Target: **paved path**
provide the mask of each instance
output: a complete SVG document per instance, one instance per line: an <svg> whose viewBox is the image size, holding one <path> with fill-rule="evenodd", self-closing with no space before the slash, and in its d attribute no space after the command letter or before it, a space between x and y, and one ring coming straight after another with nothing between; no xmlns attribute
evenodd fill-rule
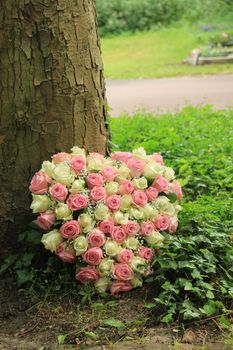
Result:
<svg viewBox="0 0 233 350"><path fill-rule="evenodd" d="M107 95L108 103L112 109L111 116L117 116L122 112L132 113L139 108L145 108L150 111L156 111L157 113L172 112L183 107L188 104L194 105L205 104L212 104L216 109L220 109L229 107L233 107L233 75L215 75L211 76L185 77L172 78L152 79L124 80L107 80Z"/></svg>

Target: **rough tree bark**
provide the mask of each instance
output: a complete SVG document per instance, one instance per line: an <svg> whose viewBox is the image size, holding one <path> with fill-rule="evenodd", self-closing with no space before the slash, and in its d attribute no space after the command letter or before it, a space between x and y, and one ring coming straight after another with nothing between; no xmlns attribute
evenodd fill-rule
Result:
<svg viewBox="0 0 233 350"><path fill-rule="evenodd" d="M0 248L12 243L16 236L25 226L29 219L30 197L28 191L28 184L33 173L38 170L42 161L49 158L54 153L61 150L67 151L74 145L85 147L89 151L98 151L105 154L107 150L108 129L106 119L106 112L105 89L96 20L94 0L0 0L0 184L0 196L1 200L0 211Z"/></svg>

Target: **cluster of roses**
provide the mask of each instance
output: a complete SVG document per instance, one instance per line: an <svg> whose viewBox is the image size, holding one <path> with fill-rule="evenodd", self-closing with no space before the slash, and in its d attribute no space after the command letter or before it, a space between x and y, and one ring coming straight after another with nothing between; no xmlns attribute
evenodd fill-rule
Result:
<svg viewBox="0 0 233 350"><path fill-rule="evenodd" d="M97 153L86 154L84 150L74 146L69 153L61 152L52 156L52 161L43 162L41 170L34 175L29 188L32 193L33 200L31 206L34 213L39 213L35 223L41 228L50 232L43 234L42 241L43 245L65 262L77 264L76 279L82 283L93 283L98 292L104 292L109 290L113 295L143 285L142 277L151 273L151 266L155 249L163 244L164 237L161 232L166 231L172 233L176 231L178 223L177 214L181 208L177 201L183 198L180 185L174 178L174 172L172 168L165 166L161 155L157 153L148 156L142 147L131 152L116 152L107 158Z"/></svg>

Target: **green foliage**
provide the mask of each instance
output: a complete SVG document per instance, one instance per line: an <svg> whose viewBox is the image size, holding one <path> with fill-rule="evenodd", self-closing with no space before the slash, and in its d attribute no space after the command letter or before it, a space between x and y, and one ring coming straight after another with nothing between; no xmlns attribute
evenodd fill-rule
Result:
<svg viewBox="0 0 233 350"><path fill-rule="evenodd" d="M147 304L147 309L160 306L162 310L161 322L171 322L179 315L180 319L188 320L211 316L217 313L227 312L227 308L232 309L233 287L233 248L232 244L233 232L233 209L232 205L233 171L232 157L233 147L233 110L213 112L210 106L201 109L187 108L175 115L168 115L155 118L151 115L140 113L131 118L125 116L111 120L113 143L119 145L120 150L127 150L142 146L150 153L161 151L167 163L175 169L179 180L183 185L184 191L183 210L180 215L180 226L176 235L167 237L168 244L161 250L161 254L154 259L155 276L147 279L157 286L154 297L155 303Z"/></svg>
<svg viewBox="0 0 233 350"><path fill-rule="evenodd" d="M181 7L177 1L178 0L143 0L145 1L137 0L97 0L96 4L97 8L98 20L101 35L110 34L117 34L126 31L132 31L150 29L156 26L160 26L162 24L168 24L180 17L180 13Z"/></svg>
<svg viewBox="0 0 233 350"><path fill-rule="evenodd" d="M100 27L100 35L117 34L127 31L131 31L132 32L146 30L168 25L172 22L179 20L187 20L190 22L198 23L205 22L208 24L222 22L231 21L233 17L233 8L231 0L155 0L143 0L145 1L137 0L97 0L96 3L99 27Z"/></svg>

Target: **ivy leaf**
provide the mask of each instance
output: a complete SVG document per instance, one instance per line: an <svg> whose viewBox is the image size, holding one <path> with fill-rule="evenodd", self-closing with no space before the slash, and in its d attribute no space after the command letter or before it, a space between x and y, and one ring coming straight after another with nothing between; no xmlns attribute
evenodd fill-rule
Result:
<svg viewBox="0 0 233 350"><path fill-rule="evenodd" d="M125 326L125 325L122 321L112 318L113 319L108 319L103 321L103 324L107 326L118 328L124 328Z"/></svg>
<svg viewBox="0 0 233 350"><path fill-rule="evenodd" d="M204 310L208 316L211 316L215 314L216 310L216 305L214 301L210 300L203 306L203 308Z"/></svg>

